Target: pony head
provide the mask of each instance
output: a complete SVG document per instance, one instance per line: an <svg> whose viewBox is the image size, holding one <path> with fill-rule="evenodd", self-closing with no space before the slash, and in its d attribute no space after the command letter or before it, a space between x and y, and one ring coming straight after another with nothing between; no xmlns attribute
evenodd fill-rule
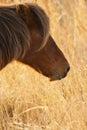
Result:
<svg viewBox="0 0 87 130"><path fill-rule="evenodd" d="M16 5L5 7L1 7L1 9L0 9L3 13L4 14L1 16L0 14L0 28L2 28L2 30L0 30L0 38L1 36L0 43L0 56L2 63L5 66L8 63L13 59L15 59L34 68L36 70L46 76L50 78L50 80L55 80L64 78L67 74L70 68L69 64L61 50L59 49L49 32L49 19L48 17L42 8L37 5L29 4L18 4L20 5ZM7 57L7 61L5 64L6 55ZM6 32L2 31L5 30L6 30ZM1 18L3 16L2 20ZM2 66L3 69L3 65Z"/></svg>

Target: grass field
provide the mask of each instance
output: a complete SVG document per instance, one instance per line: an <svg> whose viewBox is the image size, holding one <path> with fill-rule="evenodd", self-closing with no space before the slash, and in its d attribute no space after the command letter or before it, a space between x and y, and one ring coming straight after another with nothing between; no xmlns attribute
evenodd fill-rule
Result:
<svg viewBox="0 0 87 130"><path fill-rule="evenodd" d="M37 0L37 4L41 6L46 11L50 18L50 28L51 26L50 32L59 47L63 52L67 58L70 64L71 69L67 77L60 81L50 82L49 79L43 76L28 66L21 63L15 61L11 63L3 69L0 73L0 130L87 130L87 0ZM34 0L30 0L34 2Z"/></svg>

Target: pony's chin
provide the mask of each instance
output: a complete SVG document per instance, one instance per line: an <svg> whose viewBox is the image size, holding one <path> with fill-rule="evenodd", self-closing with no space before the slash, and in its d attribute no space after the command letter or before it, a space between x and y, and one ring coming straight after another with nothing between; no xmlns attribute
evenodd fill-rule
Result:
<svg viewBox="0 0 87 130"><path fill-rule="evenodd" d="M50 81L57 81L63 79L61 78L49 78Z"/></svg>
<svg viewBox="0 0 87 130"><path fill-rule="evenodd" d="M48 79L51 81L55 81L60 80L63 78L61 77L54 77L54 76Z"/></svg>

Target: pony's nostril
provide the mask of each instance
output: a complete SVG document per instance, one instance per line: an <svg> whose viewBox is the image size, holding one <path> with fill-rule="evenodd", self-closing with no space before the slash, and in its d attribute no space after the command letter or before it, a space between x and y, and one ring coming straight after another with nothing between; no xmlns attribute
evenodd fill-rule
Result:
<svg viewBox="0 0 87 130"><path fill-rule="evenodd" d="M64 72L64 77L65 77L70 69L70 67L69 65L66 69L65 74Z"/></svg>
<svg viewBox="0 0 87 130"><path fill-rule="evenodd" d="M68 66L66 71L67 73L70 69L70 66Z"/></svg>

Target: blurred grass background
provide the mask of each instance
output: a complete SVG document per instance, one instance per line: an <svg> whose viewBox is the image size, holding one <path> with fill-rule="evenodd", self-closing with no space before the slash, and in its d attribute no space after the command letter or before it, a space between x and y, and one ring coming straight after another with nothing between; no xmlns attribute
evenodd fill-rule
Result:
<svg viewBox="0 0 87 130"><path fill-rule="evenodd" d="M32 0L25 0L28 2L32 2L37 4L41 6L46 12L50 18L50 28L51 26L50 32L59 47L63 52L67 58L70 64L71 69L67 77L63 80L54 82L50 82L49 79L41 75L31 68L21 63L15 61L11 63L5 68L0 72L0 130L87 130L87 0L36 0L38 1ZM20 1L16 0L0 0L1 5L3 3L7 4L12 2L17 3Z"/></svg>

